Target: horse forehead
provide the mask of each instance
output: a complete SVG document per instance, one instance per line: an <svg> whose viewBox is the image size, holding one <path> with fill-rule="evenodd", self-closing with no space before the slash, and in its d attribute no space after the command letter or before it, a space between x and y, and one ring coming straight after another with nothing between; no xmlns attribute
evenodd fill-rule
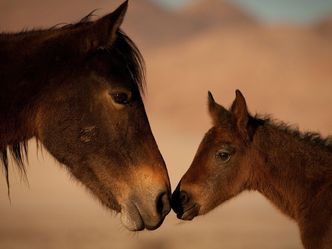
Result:
<svg viewBox="0 0 332 249"><path fill-rule="evenodd" d="M129 75L128 77L124 76L118 77L120 76L114 77L110 76L106 76L100 75L95 72L93 72L89 75L89 79L94 83L98 83L100 86L108 88L120 88L124 89L131 90L134 88L134 85L129 78Z"/></svg>

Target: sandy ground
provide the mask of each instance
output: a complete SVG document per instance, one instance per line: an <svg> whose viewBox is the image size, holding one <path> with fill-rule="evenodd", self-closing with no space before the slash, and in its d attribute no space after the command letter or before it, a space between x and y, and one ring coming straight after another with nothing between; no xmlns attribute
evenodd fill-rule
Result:
<svg viewBox="0 0 332 249"><path fill-rule="evenodd" d="M207 90L212 90L219 103L229 106L234 97L234 91L238 88L242 90L247 99L248 105L252 113L271 113L275 117L293 124L299 124L300 129L319 131L324 135L332 134L331 98L332 84L332 44L330 40L306 27L265 27L252 25L246 26L226 26L191 34L180 40L171 39L161 46L150 46L148 34L137 37L138 44L142 51L147 63L148 83L148 91L145 99L148 115L157 141L168 166L173 188L189 166L204 132L209 128L210 122L206 109ZM245 193L219 207L212 212L191 222L183 222L176 219L174 213L170 214L161 228L153 232L130 233L123 228L117 216L106 210L79 184L72 180L63 167L59 165L45 152L37 157L35 144L32 140L29 153L30 163L28 168L29 186L22 180L17 172L12 175L12 200L11 205L7 197L4 178L0 178L0 249L49 249L56 248L69 249L102 248L159 249L207 248L248 249L298 249L302 248L297 227L293 222L281 214L267 201L257 193ZM1 27L20 28L25 20L21 14L32 6L20 7L8 4L1 6L10 12L3 13ZM33 15L27 11L31 26L41 22L46 25L57 23L59 19L54 19L56 11L52 12L49 19L41 20L45 13ZM83 3L74 15L78 17L88 12L93 6L88 0ZM139 21L139 14L133 12L134 20L127 25L135 40L134 23ZM164 23L159 24L167 26L168 13L151 15L151 20L161 15ZM61 14L68 17L70 6ZM158 10L151 6L146 8L155 13ZM19 17L15 24L15 16ZM37 4L42 1L34 0Z"/></svg>

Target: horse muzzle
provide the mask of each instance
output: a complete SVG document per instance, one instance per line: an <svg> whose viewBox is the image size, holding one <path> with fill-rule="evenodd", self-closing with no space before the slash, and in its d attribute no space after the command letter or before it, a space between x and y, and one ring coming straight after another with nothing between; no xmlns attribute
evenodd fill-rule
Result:
<svg viewBox="0 0 332 249"><path fill-rule="evenodd" d="M121 222L128 230L133 231L141 231L145 229L150 230L154 230L160 227L168 213L169 213L171 209L170 198L168 192L162 191L156 195L152 202L148 200L152 198L141 198L137 197L129 198L127 202L122 206L121 211Z"/></svg>

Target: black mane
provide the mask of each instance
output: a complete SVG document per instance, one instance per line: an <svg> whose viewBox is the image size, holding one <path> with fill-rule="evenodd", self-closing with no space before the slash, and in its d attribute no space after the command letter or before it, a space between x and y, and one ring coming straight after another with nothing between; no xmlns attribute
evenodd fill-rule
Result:
<svg viewBox="0 0 332 249"><path fill-rule="evenodd" d="M109 50L111 56L115 56L115 58L119 57L126 62L126 66L130 73L133 82L135 82L142 94L144 94L145 84L145 63L143 57L134 42L120 29L117 34L118 35L116 40L112 46Z"/></svg>
<svg viewBox="0 0 332 249"><path fill-rule="evenodd" d="M112 56L120 57L124 61L126 61L127 65L125 65L129 71L132 77L133 82L136 83L141 92L144 93L145 81L145 64L144 59L142 55L134 42L128 37L124 31L120 30L117 33L117 38L110 48L106 48ZM0 42L6 42L14 40L37 36L42 34L62 31L79 28L86 26L92 23L92 19L95 15L96 10L94 10L84 17L77 23L69 24L63 23L57 24L48 29L40 29L24 30L20 32L16 33L0 33Z"/></svg>

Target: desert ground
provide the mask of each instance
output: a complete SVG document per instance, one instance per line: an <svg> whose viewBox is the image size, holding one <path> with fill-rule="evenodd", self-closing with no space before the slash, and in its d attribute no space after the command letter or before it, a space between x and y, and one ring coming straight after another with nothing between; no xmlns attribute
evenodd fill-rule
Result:
<svg viewBox="0 0 332 249"><path fill-rule="evenodd" d="M332 89L332 31L331 18L318 23L299 26L282 24L278 25L267 25L252 17L236 6L222 1L203 0L199 3L174 12L164 9L146 0L132 0L124 28L137 44L146 60L147 74L147 91L144 99L151 126L167 165L173 189L189 166L201 139L211 125L207 110L207 91L211 90L220 104L230 106L235 94L235 89L240 89L246 97L251 113L270 114L275 118L297 126L304 131L319 131L324 137L332 133L331 97ZM18 249L89 248L102 249L106 248L133 249L184 249L222 248L229 249L302 249L297 226L293 221L283 215L258 193L246 192L220 206L210 213L189 222L179 221L173 212L169 214L164 223L157 231L150 232L130 233L123 228L118 217L100 205L84 188L70 177L63 166L59 165L45 150L37 151L36 144L32 139L29 151L28 181L11 166L11 201L8 200L4 176L0 178L0 249ZM0 29L4 31L16 31L33 27L47 27L59 23L76 21L92 10L100 8L95 15L101 15L112 10L121 1L100 1L77 0L69 2L62 0L48 2L39 0L26 1L6 0L0 3Z"/></svg>

